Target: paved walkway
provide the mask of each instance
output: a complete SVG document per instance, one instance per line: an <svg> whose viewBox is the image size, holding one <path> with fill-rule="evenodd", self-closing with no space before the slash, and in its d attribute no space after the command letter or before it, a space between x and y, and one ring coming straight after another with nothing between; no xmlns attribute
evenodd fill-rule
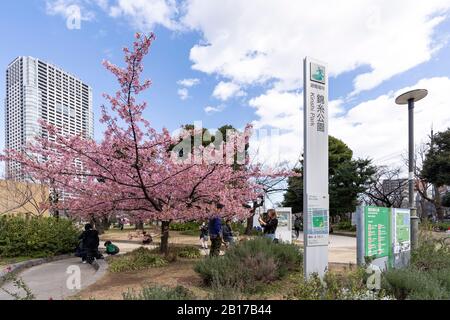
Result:
<svg viewBox="0 0 450 320"><path fill-rule="evenodd" d="M357 244L357 241L355 237L342 236L330 234L329 241L330 239L329 248L329 262L336 263L349 263L356 264L357 256L356 248ZM303 234L301 231L298 242L303 246Z"/></svg>
<svg viewBox="0 0 450 320"><path fill-rule="evenodd" d="M67 298L77 293L82 289L87 287L95 282L105 274L107 267L107 263L103 260L98 261L100 268L96 271L90 264L82 264L80 258L75 257L68 259L56 261L36 266L23 271L19 275L30 289L36 300L59 300ZM4 288L13 293L18 293L21 297L25 296L24 291L15 287L10 283L4 285ZM14 300L14 298L2 290L0 290L0 300ZM80 287L76 288L76 281L70 281L79 270Z"/></svg>
<svg viewBox="0 0 450 320"><path fill-rule="evenodd" d="M100 268L97 272L91 265L81 263L81 259L77 257L47 263L27 269L19 273L19 277L22 278L37 300L46 300L50 299L57 300L65 299L76 294L83 289L94 283L98 280L106 273L108 263L104 260L98 260ZM141 246L140 244L128 243L117 243L120 249L120 255L129 252ZM18 293L22 298L26 293L9 283L4 285L4 288L13 293ZM80 275L80 288L73 287L75 282L73 279L74 270L78 270L79 267ZM0 300L13 300L13 297L0 289ZM104 248L103 242L101 242L99 248ZM146 246L151 249L156 246ZM67 283L69 279L69 288Z"/></svg>

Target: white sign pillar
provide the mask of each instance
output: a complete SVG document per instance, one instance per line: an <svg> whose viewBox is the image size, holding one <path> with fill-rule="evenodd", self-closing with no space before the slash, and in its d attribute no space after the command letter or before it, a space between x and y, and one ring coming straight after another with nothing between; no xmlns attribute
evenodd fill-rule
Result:
<svg viewBox="0 0 450 320"><path fill-rule="evenodd" d="M316 273L322 278L328 267L329 218L328 171L328 79L327 64L307 57L304 60L304 106L304 166L303 170L304 192L303 218L304 222L304 272L307 279L312 273Z"/></svg>

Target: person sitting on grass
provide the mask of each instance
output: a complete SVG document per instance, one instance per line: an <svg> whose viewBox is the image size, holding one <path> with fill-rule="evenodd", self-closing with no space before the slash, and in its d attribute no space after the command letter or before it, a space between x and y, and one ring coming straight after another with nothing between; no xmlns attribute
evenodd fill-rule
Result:
<svg viewBox="0 0 450 320"><path fill-rule="evenodd" d="M145 231L143 231L143 237L142 244L144 245L148 245L153 242L152 236Z"/></svg>
<svg viewBox="0 0 450 320"><path fill-rule="evenodd" d="M105 248L106 246L106 250L105 252L109 255L115 255L119 253L120 251L120 249L110 241L106 241L104 244Z"/></svg>

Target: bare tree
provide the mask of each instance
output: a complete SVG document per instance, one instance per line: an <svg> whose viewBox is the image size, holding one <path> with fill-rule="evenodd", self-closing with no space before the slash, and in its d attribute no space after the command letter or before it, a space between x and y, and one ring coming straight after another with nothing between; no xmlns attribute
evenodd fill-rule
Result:
<svg viewBox="0 0 450 320"><path fill-rule="evenodd" d="M49 190L47 186L43 184L26 182L20 182L8 179L0 181L0 214L23 214L29 216L41 216L48 212L50 205L49 194Z"/></svg>
<svg viewBox="0 0 450 320"><path fill-rule="evenodd" d="M406 188L408 183L407 179L400 178L401 168L390 168L386 166L379 166L373 177L373 181L364 194L364 200L367 204L371 205L389 207L395 207L399 208L402 207L404 200L407 199L407 192Z"/></svg>
<svg viewBox="0 0 450 320"><path fill-rule="evenodd" d="M427 154L432 146L432 139L433 131L431 131L431 135L429 136L430 142L428 143L422 143L416 148L415 157L415 165L414 169L415 181L415 189L419 195L419 200L421 211L421 217L426 219L427 208L426 204L430 203L435 209L437 216L441 218L443 214L444 209L443 209L441 196L437 187L425 179L422 174L422 168ZM406 156L404 160L407 165Z"/></svg>
<svg viewBox="0 0 450 320"><path fill-rule="evenodd" d="M286 177L272 177L266 176L258 179L258 184L262 186L264 195L254 200L251 206L252 208L252 215L247 218L245 234L250 235L253 228L253 221L257 208L264 206L265 202L265 197L275 193L287 191L288 186ZM286 169L284 170L289 170L291 167L286 163L278 163L277 167L279 168L282 167Z"/></svg>

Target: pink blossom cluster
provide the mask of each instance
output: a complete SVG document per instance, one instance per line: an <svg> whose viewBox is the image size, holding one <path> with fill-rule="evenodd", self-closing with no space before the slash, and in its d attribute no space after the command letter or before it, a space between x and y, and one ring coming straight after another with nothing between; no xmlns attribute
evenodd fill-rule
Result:
<svg viewBox="0 0 450 320"><path fill-rule="evenodd" d="M107 125L101 142L84 138L82 134L74 136L66 136L45 122L41 122L45 135L39 137L23 151L7 150L2 160L20 162L30 176L41 181L46 181L51 188L68 195L52 206L58 209L67 209L72 214L83 217L100 216L114 212L132 219L179 220L202 219L216 214L215 206L218 202L224 205L223 216L243 218L251 214L247 205L262 194L263 186L259 183L261 177L279 177L291 175L288 171L263 171L260 166L250 164L247 157L242 165L236 167L228 154L242 153L251 133L251 125L247 126L244 133L233 136L230 143L223 143L217 148L197 146L193 151L208 154L195 161L174 161L172 149L180 140L180 136L172 137L166 129L157 132L142 115L147 106L145 102L138 102L137 96L151 85L151 81L140 79L143 69L143 60L156 36L137 34L133 47L124 49L125 65L124 69L105 60L104 66L117 78L120 88L114 95L104 95L110 104L110 108L102 107L101 122ZM211 161L211 157L221 159L226 161ZM55 142L46 137L54 137Z"/></svg>

